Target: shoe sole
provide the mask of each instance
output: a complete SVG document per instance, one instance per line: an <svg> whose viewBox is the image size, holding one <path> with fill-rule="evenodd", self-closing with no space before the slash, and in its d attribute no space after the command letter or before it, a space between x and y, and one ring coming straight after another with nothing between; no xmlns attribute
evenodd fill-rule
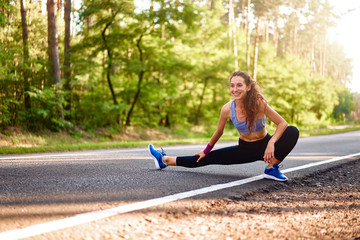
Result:
<svg viewBox="0 0 360 240"><path fill-rule="evenodd" d="M153 159L155 164L156 169L161 169L159 165L158 161L155 156L154 157L151 151L150 146L149 144L148 148L149 152Z"/></svg>
<svg viewBox="0 0 360 240"><path fill-rule="evenodd" d="M271 175L265 174L264 172L263 177L266 179L270 179L278 181L286 181L289 179L280 179L275 177Z"/></svg>

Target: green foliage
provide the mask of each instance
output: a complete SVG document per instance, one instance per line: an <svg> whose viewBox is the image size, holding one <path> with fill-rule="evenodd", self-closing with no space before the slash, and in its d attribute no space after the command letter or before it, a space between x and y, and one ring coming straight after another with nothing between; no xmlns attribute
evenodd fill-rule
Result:
<svg viewBox="0 0 360 240"><path fill-rule="evenodd" d="M15 6L14 5L14 1L10 0L6 1L1 1L0 4L0 27L4 27L10 23L11 19L8 18L9 15L14 13L17 10Z"/></svg>
<svg viewBox="0 0 360 240"><path fill-rule="evenodd" d="M235 58L232 47L233 41L229 36L228 5L214 0L210 10L207 5L197 1L181 1L171 0L153 1L154 8L138 9L134 1L108 0L85 0L77 12L79 16L71 43L71 92L62 92L63 86L54 86L48 75L46 16L41 15L41 4L35 1L29 4L27 12L32 23L28 25L29 60L24 65L20 13L17 2L0 3L0 126L21 126L35 130L46 128L58 131L75 125L85 129L108 127L118 129L128 123L134 126L181 128L196 125L216 125L221 106L230 100L228 77L234 69ZM352 73L351 60L347 58L341 45L327 41L326 30L334 24L334 18L331 8L326 1L272 1L252 1L251 9L253 16L262 16L268 25L273 27L272 31L261 30L257 80L269 102L289 123L302 125L326 123L329 119L340 121L346 120L354 109L354 97L344 86L349 80ZM246 36L244 28L236 25L239 69L246 69ZM25 111L23 73L25 69L29 69L31 109ZM58 17L59 51L61 65L63 60L63 20ZM276 21L285 23L277 30L281 33L276 46L272 40ZM64 99L67 94L71 97L71 112L64 112L66 103ZM236 22L242 22L241 15L236 15ZM70 121L64 120L63 115L72 116ZM289 11L281 12L279 7L285 7ZM252 28L252 42L255 32Z"/></svg>
<svg viewBox="0 0 360 240"><path fill-rule="evenodd" d="M37 130L45 128L57 131L66 127L70 127L72 124L61 117L62 113L63 115L64 96L63 92L58 90L58 86L54 86L50 88L46 88L42 90L32 87L28 93L32 100L32 108L29 110L25 110L20 113L20 121L28 123L29 128L33 130Z"/></svg>
<svg viewBox="0 0 360 240"><path fill-rule="evenodd" d="M83 97L82 100L83 101L81 105L75 105L74 108L75 113L74 116L78 121L78 125L79 125L85 129L94 129L107 126L115 125L117 124L116 113L122 110L121 108L125 105L113 105L108 101L104 101L104 97L100 95L96 94L90 94Z"/></svg>
<svg viewBox="0 0 360 240"><path fill-rule="evenodd" d="M11 114L10 107L12 103L12 99L2 99L2 101L0 105L0 126L6 126L11 125Z"/></svg>
<svg viewBox="0 0 360 240"><path fill-rule="evenodd" d="M333 116L336 120L343 121L346 119L346 116L349 116L350 112L357 109L353 100L353 96L345 87L338 89L337 92L339 101L336 105L333 110Z"/></svg>

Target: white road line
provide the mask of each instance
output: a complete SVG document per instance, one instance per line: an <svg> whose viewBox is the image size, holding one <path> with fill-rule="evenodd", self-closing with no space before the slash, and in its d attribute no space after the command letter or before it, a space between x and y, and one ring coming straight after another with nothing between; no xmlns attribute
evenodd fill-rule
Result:
<svg viewBox="0 0 360 240"><path fill-rule="evenodd" d="M64 158L40 159L36 159L36 161L33 160L35 159L11 159L1 160L0 158L0 167L2 163L3 164L26 163L36 163L36 164L40 162L52 163L73 162L92 161L102 161L123 160L152 160L152 158L151 157L147 157L141 156L137 157L125 156L126 157L118 156L113 157L111 156L108 157L103 155L99 157L95 156L90 158L76 158L75 161L74 160L73 158Z"/></svg>
<svg viewBox="0 0 360 240"><path fill-rule="evenodd" d="M139 152L139 151L143 150L147 152L147 148L142 148L121 149L103 150L96 150L90 151L92 150L82 152L76 151L76 152L54 153L34 154L26 155L28 154L20 155L16 155L14 156L10 155L0 156L0 160L6 160L27 159L31 159L44 158L51 157L51 158L55 157L59 157L80 156L96 156L96 154L103 154L107 155L117 153ZM167 147L168 150L184 149L184 147L185 146L170 146L172 147ZM193 145L191 146L186 146L185 148L188 149L195 148L199 148L199 145Z"/></svg>
<svg viewBox="0 0 360 240"><path fill-rule="evenodd" d="M81 224L90 222L120 214L143 209L190 197L207 193L223 189L242 185L248 183L263 179L262 175L252 177L248 178L223 184L219 184L195 190L180 193L162 197L125 205L110 209L80 214L71 217L40 224L27 227L22 229L18 229L0 233L0 239L12 240L25 238L34 236L57 230L75 226ZM327 160L308 164L288 169L281 170L284 173L291 172L325 164L350 158L360 156L360 152L348 155Z"/></svg>
<svg viewBox="0 0 360 240"><path fill-rule="evenodd" d="M315 162L300 166L282 170L280 171L284 173L291 172L304 169L309 168L316 166L318 166L324 164L335 162L341 160L354 157L360 156L360 152L356 153L340 157L334 158L331 159L318 162Z"/></svg>
<svg viewBox="0 0 360 240"><path fill-rule="evenodd" d="M97 154L113 154L114 152L115 151L108 152L111 150L102 152L101 151L87 152L82 153L80 152L62 153L58 154L54 153L55 154L41 154L27 155L9 156L0 157L0 160L25 159L43 158L52 157L50 158L56 157L60 157L79 156L93 156ZM127 151L131 152L132 148ZM117 151L115 152L119 152L121 151Z"/></svg>

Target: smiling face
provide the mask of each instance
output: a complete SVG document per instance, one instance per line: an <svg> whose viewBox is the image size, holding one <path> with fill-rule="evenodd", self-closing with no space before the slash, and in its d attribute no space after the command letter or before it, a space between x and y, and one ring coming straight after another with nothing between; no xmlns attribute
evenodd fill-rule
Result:
<svg viewBox="0 0 360 240"><path fill-rule="evenodd" d="M247 86L243 77L239 76L235 76L231 78L230 83L230 92L234 99L236 100L241 99L239 100L244 100L247 94L247 93L251 88L251 86Z"/></svg>

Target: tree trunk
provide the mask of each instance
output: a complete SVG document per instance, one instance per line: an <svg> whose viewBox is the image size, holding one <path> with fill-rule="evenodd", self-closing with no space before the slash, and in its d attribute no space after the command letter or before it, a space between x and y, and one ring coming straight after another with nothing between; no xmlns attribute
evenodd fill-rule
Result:
<svg viewBox="0 0 360 240"><path fill-rule="evenodd" d="M242 3L241 6L241 18L240 29L243 30L245 29L246 22L245 13L245 1L247 0L242 0L241 3Z"/></svg>
<svg viewBox="0 0 360 240"><path fill-rule="evenodd" d="M296 21L295 20L294 24L292 40L292 53L295 55L297 55L298 52L297 47L298 43L297 45L298 37L298 22ZM294 12L295 16L295 19L298 19L299 13L298 14L299 9L296 9L295 14Z"/></svg>
<svg viewBox="0 0 360 240"><path fill-rule="evenodd" d="M60 69L59 58L58 45L56 35L56 21L54 4L54 0L47 0L48 22L48 47L50 63L50 75L53 79L55 84L59 84L61 80L60 79Z"/></svg>
<svg viewBox="0 0 360 240"><path fill-rule="evenodd" d="M50 63L50 68L49 70L50 74L50 78L52 77L55 85L59 85L57 87L58 90L61 80L60 75L60 66L59 59L58 44L56 36L56 26L55 7L54 0L47 0L48 23L48 42L49 46L48 47ZM61 109L60 107L59 112L61 119L64 119L64 115L62 107ZM57 97L57 93L55 93L56 95Z"/></svg>
<svg viewBox="0 0 360 240"><path fill-rule="evenodd" d="M229 8L227 17L228 31L229 40L228 43L228 48L231 52L232 47L231 44L232 36L231 21L232 23L231 17L232 19L231 12L232 14L231 8L232 10L232 0L229 0Z"/></svg>
<svg viewBox="0 0 360 240"><path fill-rule="evenodd" d="M161 25L161 39L164 40L165 40L165 25L163 22Z"/></svg>
<svg viewBox="0 0 360 240"><path fill-rule="evenodd" d="M286 49L288 52L292 54L293 52L293 30L292 27L289 31L289 36L288 45Z"/></svg>
<svg viewBox="0 0 360 240"><path fill-rule="evenodd" d="M256 26L256 34L254 46L254 51L253 68L253 80L255 80L256 82L257 68L258 53L259 49L259 42L260 26L260 22L261 16L258 16Z"/></svg>
<svg viewBox="0 0 360 240"><path fill-rule="evenodd" d="M247 71L250 72L250 22L249 18L250 14L250 8L251 0L247 0L247 8L246 25L246 57Z"/></svg>
<svg viewBox="0 0 360 240"><path fill-rule="evenodd" d="M117 102L115 93L113 88L111 79L112 65L112 52L110 47L108 46L106 36L105 34L107 29L112 23L112 21L108 22L102 32L102 37L108 57L108 62L106 70L107 80L111 93L113 99L114 105L118 105L118 102Z"/></svg>
<svg viewBox="0 0 360 240"><path fill-rule="evenodd" d="M233 52L235 60L234 65L235 65L235 69L238 69L237 49L236 32L235 19L234 12L233 1L231 0L229 0L229 12L228 16L229 24L229 46L231 50L231 40L233 40Z"/></svg>
<svg viewBox="0 0 360 240"><path fill-rule="evenodd" d="M151 0L150 7L150 12L153 12L154 4L154 0Z"/></svg>
<svg viewBox="0 0 360 240"><path fill-rule="evenodd" d="M138 75L138 79L137 90L134 99L127 115L126 124L126 126L130 126L131 118L133 111L139 97L141 90L141 86L143 79L143 77L145 72L143 69L143 65ZM143 55L142 50L140 45L143 35L142 33L137 41L137 46L139 53L139 59L141 64L143 64L144 58L143 60Z"/></svg>
<svg viewBox="0 0 360 240"><path fill-rule="evenodd" d="M319 59L320 57L319 66L319 71L320 75L324 77L325 75L325 69L326 53L326 41L327 41L325 37L324 37L320 40L319 41L321 42L320 46Z"/></svg>
<svg viewBox="0 0 360 240"><path fill-rule="evenodd" d="M69 113L65 115L65 119L67 120L71 120L71 85L70 81L71 77L70 60L70 34L71 28L70 30L71 16L71 0L65 0L64 11L65 30L64 47L64 77L65 81L64 88L67 93L65 97L66 103L65 110Z"/></svg>
<svg viewBox="0 0 360 240"><path fill-rule="evenodd" d="M269 26L267 16L267 14L265 14L264 18L265 26L264 31L265 41L268 42L269 40Z"/></svg>
<svg viewBox="0 0 360 240"><path fill-rule="evenodd" d="M293 37L292 52L294 55L297 55L297 33L298 29L297 26L294 26Z"/></svg>
<svg viewBox="0 0 360 240"><path fill-rule="evenodd" d="M238 58L237 41L236 30L235 21L232 28L233 32L233 41L234 49L235 65L235 69L238 69Z"/></svg>
<svg viewBox="0 0 360 240"><path fill-rule="evenodd" d="M161 39L164 40L165 40L165 23L163 22L160 23L161 27ZM165 10L165 5L164 1L161 1L161 9L164 10Z"/></svg>
<svg viewBox="0 0 360 240"><path fill-rule="evenodd" d="M62 0L57 0L57 4L56 2L57 6L57 11L61 12L62 6L62 2L63 4Z"/></svg>
<svg viewBox="0 0 360 240"><path fill-rule="evenodd" d="M323 78L326 74L325 72L326 70L326 52L327 44L327 40L324 36L323 42L324 40L323 45L323 57L322 72L322 73Z"/></svg>
<svg viewBox="0 0 360 240"><path fill-rule="evenodd" d="M278 21L278 12L276 12L274 23L275 24L274 27L273 43L274 47L274 57L278 56L277 55L278 47L279 36Z"/></svg>
<svg viewBox="0 0 360 240"><path fill-rule="evenodd" d="M320 75L320 76L324 76L322 75L323 63L323 47L321 43L318 45L320 45L319 48L319 66L318 71ZM321 42L320 39L319 41Z"/></svg>
<svg viewBox="0 0 360 240"><path fill-rule="evenodd" d="M312 40L311 43L311 49L310 64L311 69L310 70L310 77L312 77L314 72L316 71L315 55L315 47L314 40Z"/></svg>
<svg viewBox="0 0 360 240"><path fill-rule="evenodd" d="M73 17L72 20L72 26L75 26L75 21L76 17L75 15L75 11L73 11L75 8L75 1L72 1L71 5L72 4L71 10L72 16ZM75 35L75 28L73 27L71 32L71 36L74 37Z"/></svg>
<svg viewBox="0 0 360 240"><path fill-rule="evenodd" d="M30 89L28 63L29 58L28 39L28 34L26 16L26 11L24 3L24 0L20 0L21 10L22 31L23 43L23 55L24 53L23 60L23 70L24 90L24 99L25 109L28 110L31 108L30 96L29 96L28 92Z"/></svg>
<svg viewBox="0 0 360 240"><path fill-rule="evenodd" d="M108 58L107 62L108 62L106 70L107 81L110 89L114 104L114 105L118 105L118 104L115 93L113 87L111 79L111 75L113 70L113 66L112 61L113 61L112 50L110 46L108 44L106 36L106 32L107 30L113 22L120 10L118 10L114 12L111 19L110 20L106 25L101 34L102 35L102 39L104 43L104 48L105 48L107 52ZM122 125L120 112L116 116L116 118L119 124Z"/></svg>
<svg viewBox="0 0 360 240"><path fill-rule="evenodd" d="M204 79L204 86L202 90L202 92L200 96L200 103L196 112L195 125L198 125L199 123L201 112L201 111L203 104L203 100L205 95L205 91L207 87L208 81L208 79Z"/></svg>
<svg viewBox="0 0 360 240"><path fill-rule="evenodd" d="M208 0L208 10L211 10L212 9L213 1L214 0Z"/></svg>
<svg viewBox="0 0 360 240"><path fill-rule="evenodd" d="M272 69L273 73L272 75L275 76L275 70L277 62L278 43L279 39L278 21L278 17L279 17L278 11L275 12L274 26L273 43L274 46L273 59ZM274 81L274 78L271 79Z"/></svg>

